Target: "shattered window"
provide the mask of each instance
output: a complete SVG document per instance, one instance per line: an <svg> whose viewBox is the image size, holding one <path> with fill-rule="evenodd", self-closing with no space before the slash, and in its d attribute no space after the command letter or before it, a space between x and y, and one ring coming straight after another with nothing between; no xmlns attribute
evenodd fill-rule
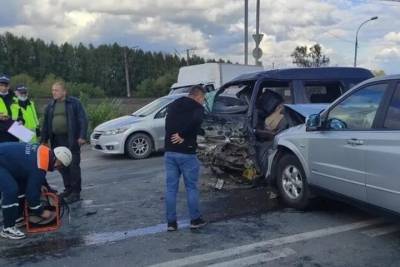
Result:
<svg viewBox="0 0 400 267"><path fill-rule="evenodd" d="M310 103L330 103L332 102L341 95L343 90L342 89L340 83L317 83L313 82L315 83L305 83L304 85L306 96Z"/></svg>
<svg viewBox="0 0 400 267"><path fill-rule="evenodd" d="M279 94L283 99L285 104L291 104L293 103L293 99L292 92L290 86L291 85L287 82L271 81L266 81L268 82L264 82L261 86L262 86L261 95L265 93L266 90L272 91Z"/></svg>
<svg viewBox="0 0 400 267"><path fill-rule="evenodd" d="M251 89L250 85L246 84L236 84L238 85L233 85L226 88L215 97L214 104L212 108L212 112L217 113L245 113L247 110L250 102L251 94Z"/></svg>

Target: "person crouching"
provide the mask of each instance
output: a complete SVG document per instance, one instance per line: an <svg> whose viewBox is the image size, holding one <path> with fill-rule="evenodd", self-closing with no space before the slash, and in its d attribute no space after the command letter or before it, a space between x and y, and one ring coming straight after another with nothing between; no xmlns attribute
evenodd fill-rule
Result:
<svg viewBox="0 0 400 267"><path fill-rule="evenodd" d="M3 195L2 206L4 225L0 235L1 237L9 239L20 239L25 238L25 234L15 227L16 220L19 214L19 203L18 196L21 191L19 185L24 184L25 188L25 193L30 213L45 219L53 217L52 211L44 210L40 202L41 190L42 186L45 182L46 172L69 166L72 159L71 151L65 147L58 147L53 150L43 145L20 143L13 143L9 142L0 144L0 191Z"/></svg>

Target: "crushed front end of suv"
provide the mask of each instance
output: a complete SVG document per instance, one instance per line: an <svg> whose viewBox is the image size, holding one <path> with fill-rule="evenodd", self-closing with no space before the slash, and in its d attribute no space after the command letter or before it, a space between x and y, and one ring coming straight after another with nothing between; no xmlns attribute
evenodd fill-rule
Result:
<svg viewBox="0 0 400 267"><path fill-rule="evenodd" d="M204 166L209 168L215 177L221 179L230 179L236 182L245 183L252 183L256 178L265 177L268 166L268 152L273 142L275 135L291 127L304 123L307 116L319 112L354 85L373 76L370 71L360 68L349 68L336 67L328 68L283 69L253 73L240 76L224 85L219 90L206 94L206 113L202 128L205 134L198 137L198 155Z"/></svg>

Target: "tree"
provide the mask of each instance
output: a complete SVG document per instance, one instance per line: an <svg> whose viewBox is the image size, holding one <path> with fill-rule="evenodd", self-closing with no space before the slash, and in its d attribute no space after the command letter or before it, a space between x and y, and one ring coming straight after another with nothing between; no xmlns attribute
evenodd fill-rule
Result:
<svg viewBox="0 0 400 267"><path fill-rule="evenodd" d="M35 88L32 92L37 96L48 96L51 84L56 79L62 79L68 84L75 95L79 95L79 91L85 92L90 96L100 96L104 93L108 96L124 96L126 91L124 60L124 48L118 44L102 44L96 47L91 44L86 45L81 43L76 45L68 43L58 45L52 42L47 43L39 39L20 37L7 32L0 35L0 73L6 73L18 78L18 82L27 82L30 87ZM141 95L156 96L164 94L172 83L176 81L179 68L187 65L186 60L175 55L159 52L144 51L140 49L129 48L127 52L131 88L133 93L140 91ZM206 59L193 55L190 60L190 64L198 64L206 62ZM217 62L215 59L209 59L207 62ZM219 62L225 62L221 58ZM153 89L149 88L154 85Z"/></svg>
<svg viewBox="0 0 400 267"><path fill-rule="evenodd" d="M315 44L309 48L306 46L297 46L291 56L293 59L293 63L300 67L320 67L329 65L330 59L324 55L322 53L322 49L320 45L319 44Z"/></svg>

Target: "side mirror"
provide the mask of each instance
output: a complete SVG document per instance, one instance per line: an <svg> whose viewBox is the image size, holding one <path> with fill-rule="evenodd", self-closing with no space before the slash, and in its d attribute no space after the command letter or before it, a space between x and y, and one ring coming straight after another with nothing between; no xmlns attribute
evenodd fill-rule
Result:
<svg viewBox="0 0 400 267"><path fill-rule="evenodd" d="M308 117L306 123L306 131L315 131L321 128L322 124L320 114L313 114Z"/></svg>

